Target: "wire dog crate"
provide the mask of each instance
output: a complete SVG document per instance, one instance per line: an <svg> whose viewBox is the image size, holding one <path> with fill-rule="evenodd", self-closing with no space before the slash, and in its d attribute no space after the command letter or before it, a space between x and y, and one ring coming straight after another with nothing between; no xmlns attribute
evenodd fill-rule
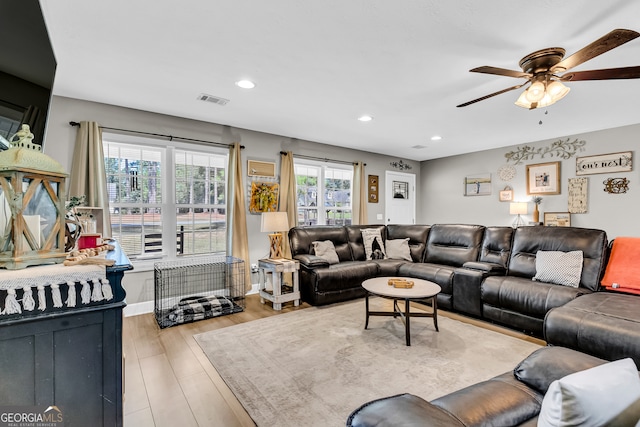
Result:
<svg viewBox="0 0 640 427"><path fill-rule="evenodd" d="M245 277L244 260L219 254L218 256L197 257L176 261L159 262L154 264L155 317L159 327L163 328L243 311L245 306L244 295Z"/></svg>

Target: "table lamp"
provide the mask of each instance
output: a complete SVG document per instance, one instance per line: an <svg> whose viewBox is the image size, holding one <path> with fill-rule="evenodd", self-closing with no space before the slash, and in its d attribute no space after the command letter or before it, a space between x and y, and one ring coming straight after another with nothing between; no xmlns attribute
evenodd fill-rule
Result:
<svg viewBox="0 0 640 427"><path fill-rule="evenodd" d="M286 212L263 212L261 216L261 232L269 232L270 246L270 258L272 259L285 258L282 250L283 232L289 229L288 216Z"/></svg>
<svg viewBox="0 0 640 427"><path fill-rule="evenodd" d="M510 205L510 214L513 215L517 215L517 216L512 225L513 228L517 228L525 224L521 217L521 215L528 213L528 206L526 202L511 202Z"/></svg>

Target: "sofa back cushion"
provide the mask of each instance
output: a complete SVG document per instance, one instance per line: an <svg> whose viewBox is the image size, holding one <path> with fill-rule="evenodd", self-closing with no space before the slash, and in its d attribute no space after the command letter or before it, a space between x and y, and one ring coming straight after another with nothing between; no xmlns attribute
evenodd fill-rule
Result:
<svg viewBox="0 0 640 427"><path fill-rule="evenodd" d="M362 229L374 229L380 232L380 234L384 241L385 237L385 225L349 225L344 227L347 233L350 248L353 256L353 260L358 261L363 261L367 259L362 236Z"/></svg>
<svg viewBox="0 0 640 427"><path fill-rule="evenodd" d="M494 263L506 268L510 257L513 233L514 229L511 227L503 227L494 226L485 228L479 259L480 262Z"/></svg>
<svg viewBox="0 0 640 427"><path fill-rule="evenodd" d="M604 271L607 252L607 237L605 232L601 230L572 227L554 227L526 226L515 229L511 255L508 268L508 275L529 278L536 276L536 252L541 251L560 251L564 252L577 251L583 251L583 267L579 286L596 292Z"/></svg>
<svg viewBox="0 0 640 427"><path fill-rule="evenodd" d="M431 225L427 241L427 247L424 262L430 263L450 265L458 267L469 261L477 261L479 254L485 227L478 225L444 224Z"/></svg>
<svg viewBox="0 0 640 427"><path fill-rule="evenodd" d="M288 234L292 257L302 254L314 254L313 247L313 242L329 240L333 242L337 254L340 262L352 260L351 249L350 250L347 230L342 226L301 226L290 229Z"/></svg>
<svg viewBox="0 0 640 427"><path fill-rule="evenodd" d="M422 262L426 247L430 226L426 225L386 225L386 240L392 240L409 238L409 244L410 254L413 262Z"/></svg>

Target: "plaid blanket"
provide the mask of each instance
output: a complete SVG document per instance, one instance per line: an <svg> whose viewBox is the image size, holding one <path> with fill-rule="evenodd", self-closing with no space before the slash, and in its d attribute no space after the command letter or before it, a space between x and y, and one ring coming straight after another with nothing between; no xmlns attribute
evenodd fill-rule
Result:
<svg viewBox="0 0 640 427"><path fill-rule="evenodd" d="M234 308L234 303L224 297L208 296L209 297L196 296L184 298L172 308L168 315L170 321L177 324L186 323L206 319L233 312Z"/></svg>

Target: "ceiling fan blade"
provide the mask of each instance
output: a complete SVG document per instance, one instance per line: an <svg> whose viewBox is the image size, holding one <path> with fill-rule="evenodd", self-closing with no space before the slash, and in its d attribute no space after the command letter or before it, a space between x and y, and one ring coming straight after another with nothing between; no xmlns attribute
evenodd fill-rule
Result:
<svg viewBox="0 0 640 427"><path fill-rule="evenodd" d="M626 29L616 29L559 62L551 68L551 72L560 72L568 70L606 52L640 36L638 32Z"/></svg>
<svg viewBox="0 0 640 427"><path fill-rule="evenodd" d="M507 92L518 89L527 84L529 82L528 81L519 85L513 86L494 93L481 97L465 103L456 106L459 107L464 107L487 99Z"/></svg>
<svg viewBox="0 0 640 427"><path fill-rule="evenodd" d="M470 72L474 72L481 73L505 76L519 78L529 78L533 75L522 71L518 71L489 66L482 66L470 70Z"/></svg>
<svg viewBox="0 0 640 427"><path fill-rule="evenodd" d="M606 69L579 71L566 73L561 76L559 80L566 81L602 80L615 79L633 79L640 78L640 66L634 66L632 67L627 67Z"/></svg>

